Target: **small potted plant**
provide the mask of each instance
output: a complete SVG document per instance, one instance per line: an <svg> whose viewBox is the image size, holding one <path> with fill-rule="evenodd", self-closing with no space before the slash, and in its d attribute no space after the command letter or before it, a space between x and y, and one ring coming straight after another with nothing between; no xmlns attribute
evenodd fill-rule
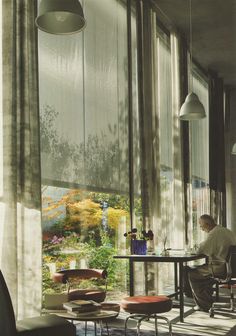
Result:
<svg viewBox="0 0 236 336"><path fill-rule="evenodd" d="M152 230L147 230L149 231L143 230L142 229L141 233L138 233L138 229L134 228L132 230L126 233L124 233L124 236L131 240L131 253L133 254L142 255L146 255L147 251L147 241L153 241L154 234L153 234Z"/></svg>

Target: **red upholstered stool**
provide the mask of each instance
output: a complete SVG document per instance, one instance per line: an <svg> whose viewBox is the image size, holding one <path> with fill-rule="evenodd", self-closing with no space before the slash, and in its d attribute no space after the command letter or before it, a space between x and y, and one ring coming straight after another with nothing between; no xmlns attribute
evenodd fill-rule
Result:
<svg viewBox="0 0 236 336"><path fill-rule="evenodd" d="M156 336L158 335L157 324L157 319L162 319L166 321L169 327L169 335L172 336L172 328L171 323L166 317L158 315L157 314L168 312L172 309L172 301L169 297L162 295L157 296L136 296L126 297L121 301L121 306L124 310L131 314L126 318L125 325L125 336L127 331L127 324L129 319L133 319L137 320L137 335L140 335L140 328L142 320L148 320L152 318L155 320L155 330Z"/></svg>

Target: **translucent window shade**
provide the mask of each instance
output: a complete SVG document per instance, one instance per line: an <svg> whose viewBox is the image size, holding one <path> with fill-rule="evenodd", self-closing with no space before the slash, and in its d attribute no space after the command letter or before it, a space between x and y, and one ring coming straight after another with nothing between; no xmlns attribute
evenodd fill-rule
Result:
<svg viewBox="0 0 236 336"><path fill-rule="evenodd" d="M160 129L160 162L163 169L172 169L173 165L172 154L172 98L171 89L172 85L171 80L171 56L170 49L168 41L164 40L165 39L158 37L158 53L157 57L158 61L158 103L159 107Z"/></svg>
<svg viewBox="0 0 236 336"><path fill-rule="evenodd" d="M127 115L128 111L127 86L127 40L126 7L116 0L104 0L98 1L86 0L83 7L87 25L83 33L66 36L55 36L39 32L39 61L41 133L42 167L42 176L44 180L48 180L74 184L96 189L119 190L128 191L128 130Z"/></svg>
<svg viewBox="0 0 236 336"><path fill-rule="evenodd" d="M198 75L193 73L193 92L197 94L205 109L206 113L206 118L199 120L192 121L190 125L191 129L191 146L192 168L192 176L193 176L207 182L209 181L209 113L208 90L208 85L206 81L198 76Z"/></svg>
<svg viewBox="0 0 236 336"><path fill-rule="evenodd" d="M139 228L141 231L142 227L142 211L139 206L141 203L141 193L140 160L140 123L139 116L138 93L138 71L137 48L137 37L136 4L134 0L131 13L131 38L132 70L132 129L133 135L132 139L133 153L132 164L133 162L133 181L134 205L134 221L133 226Z"/></svg>
<svg viewBox="0 0 236 336"><path fill-rule="evenodd" d="M134 182L134 192L136 196L141 194L140 168L140 143L139 139L140 135L139 119L138 100L138 74L137 63L138 65L137 58L137 45L136 18L133 14L131 17L132 43L132 94L133 116L133 160Z"/></svg>

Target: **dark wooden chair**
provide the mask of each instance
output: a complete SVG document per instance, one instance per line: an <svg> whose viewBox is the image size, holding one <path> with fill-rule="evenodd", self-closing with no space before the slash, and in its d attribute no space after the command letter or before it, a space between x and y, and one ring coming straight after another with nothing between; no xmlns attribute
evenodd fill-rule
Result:
<svg viewBox="0 0 236 336"><path fill-rule="evenodd" d="M50 336L54 335L59 336L76 336L76 328L74 325L63 318L55 315L50 315L28 318L22 320L16 321L10 296L7 286L1 271L0 272L0 334L3 336Z"/></svg>
<svg viewBox="0 0 236 336"><path fill-rule="evenodd" d="M220 288L225 288L229 290L230 292L230 302L228 303L214 302L209 312L210 316L210 317L214 317L215 311L216 310L223 308L229 309L233 312L235 308L234 300L234 296L233 289L236 284L236 246L230 246L226 261L226 275L225 279L222 279L214 278L214 280L216 284L217 290L220 286Z"/></svg>

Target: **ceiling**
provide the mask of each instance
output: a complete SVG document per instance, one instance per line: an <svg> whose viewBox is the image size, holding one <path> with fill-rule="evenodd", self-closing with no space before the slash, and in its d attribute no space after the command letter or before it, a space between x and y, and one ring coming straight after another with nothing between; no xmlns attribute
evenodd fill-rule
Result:
<svg viewBox="0 0 236 336"><path fill-rule="evenodd" d="M236 0L192 0L192 57L206 70L211 70L217 72L218 76L223 78L225 85L236 88ZM160 16L169 26L174 25L186 38L189 42L190 28L189 20L190 8L190 0L155 0L156 5L159 9Z"/></svg>

